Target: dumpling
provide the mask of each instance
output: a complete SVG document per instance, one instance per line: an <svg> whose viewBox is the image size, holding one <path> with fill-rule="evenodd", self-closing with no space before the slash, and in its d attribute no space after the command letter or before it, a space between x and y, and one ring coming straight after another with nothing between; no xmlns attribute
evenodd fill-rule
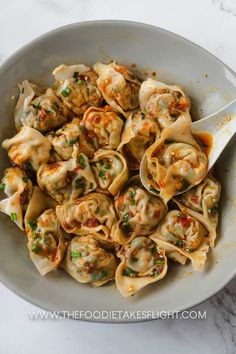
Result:
<svg viewBox="0 0 236 354"><path fill-rule="evenodd" d="M148 235L153 232L166 212L166 208L161 199L153 196L144 189L138 177L133 177L125 187L118 195L115 202L115 206L119 217L119 220L116 226L116 231L114 235L114 238L118 243L123 244L129 241L138 235Z"/></svg>
<svg viewBox="0 0 236 354"><path fill-rule="evenodd" d="M35 187L34 191L27 210L25 218L26 231L28 238L28 246L30 257L40 274L44 275L58 267L62 260L67 247L67 242L66 235L62 228L61 228L55 212L55 207L56 203L48 196L41 192L39 188Z"/></svg>
<svg viewBox="0 0 236 354"><path fill-rule="evenodd" d="M78 235L86 235L92 233L96 236L104 240L113 241L113 231L115 224L117 220L112 200L107 196L101 193L91 193L85 196L74 200L70 200L62 205L56 207L57 216L62 226L67 233L72 233Z"/></svg>
<svg viewBox="0 0 236 354"><path fill-rule="evenodd" d="M61 65L53 70L53 75L56 79L57 87L57 93L58 97L62 100L65 105L76 114L79 115L83 114L89 106L99 106L102 100L102 96L96 84L97 76L95 72L91 68L86 66L82 64L72 65L71 66Z"/></svg>
<svg viewBox="0 0 236 354"><path fill-rule="evenodd" d="M93 152L99 148L116 149L120 143L121 136L123 125L123 121L116 112L114 112L112 108L108 106L101 108L91 107L85 112L82 120L80 125L81 129L81 135L80 148L85 154L89 148Z"/></svg>
<svg viewBox="0 0 236 354"><path fill-rule="evenodd" d="M138 96L140 85L141 85L139 81L126 67L117 65L115 62L113 62L107 65L99 62L94 65L94 70L98 75L97 85L101 92L106 102L116 110L124 115L126 115L125 111L129 111L138 107Z"/></svg>
<svg viewBox="0 0 236 354"><path fill-rule="evenodd" d="M22 230L24 230L24 222L23 224L24 217L33 189L32 183L24 171L17 167L9 167L4 172L4 176L0 185L0 188L4 191L8 198L4 199L0 201L0 211L10 216L11 220L16 223L17 226Z"/></svg>
<svg viewBox="0 0 236 354"><path fill-rule="evenodd" d="M82 154L83 153L78 154L78 148L74 145L74 150L71 158L67 161L60 161L53 163L43 164L39 169L37 175L37 181L40 188L48 194L60 204L70 199L74 199L82 195L88 194L95 189L97 185L90 167L89 161L86 155Z"/></svg>
<svg viewBox="0 0 236 354"><path fill-rule="evenodd" d="M140 163L145 152L147 148L155 142L160 136L160 129L158 124L157 119L155 119L147 113L141 111L137 111L137 112L129 116L125 123L120 145L117 150L122 152L126 159L129 167L133 170L139 169Z"/></svg>
<svg viewBox="0 0 236 354"><path fill-rule="evenodd" d="M61 101L57 97L52 89L48 88L45 93L41 93L38 88L34 85L25 80L19 86L20 94L15 110L15 120L16 128L19 129L23 126L28 126L37 130L41 132L45 132L55 128L61 125L68 120L69 112L67 107L63 105Z"/></svg>
<svg viewBox="0 0 236 354"><path fill-rule="evenodd" d="M168 258L170 252L170 258L174 258L175 260L179 261L178 257L175 259L176 252L191 260L194 269L199 271L204 269L207 253L209 249L208 242L208 231L200 221L189 213L178 210L170 210L165 216L158 227L156 232L151 237L157 244L157 245L165 250ZM184 258L179 262L183 264L185 263Z"/></svg>
<svg viewBox="0 0 236 354"><path fill-rule="evenodd" d="M117 266L117 261L115 257L111 252L108 246L92 234L88 234L88 235L80 237L76 236L72 239L69 245L65 259L62 266L66 271L69 274L76 280L80 283L86 283L90 284L94 286L101 286L109 281L114 279Z"/></svg>
<svg viewBox="0 0 236 354"><path fill-rule="evenodd" d="M159 247L148 237L139 237L141 236L135 238L128 244L122 247L118 254L121 260L121 262L117 268L115 278L117 287L121 294L125 297L131 296L142 288L161 279L166 275L167 269L167 261L164 250Z"/></svg>
<svg viewBox="0 0 236 354"><path fill-rule="evenodd" d="M13 138L4 140L2 144L2 147L7 150L9 158L11 159L14 164L30 172L38 170L41 164L45 163L49 160L50 154L51 145L48 139L44 136L38 131L34 129L27 126L24 126Z"/></svg>
<svg viewBox="0 0 236 354"><path fill-rule="evenodd" d="M81 132L80 129L80 123L81 119L75 118L70 122L69 122L61 127L61 128L54 132L50 132L47 136L52 145L53 150L54 150L61 160L67 160L71 158L73 150L74 145L80 146L79 145Z"/></svg>
<svg viewBox="0 0 236 354"><path fill-rule="evenodd" d="M166 204L175 194L182 192L190 186L199 184L206 175L208 160L206 155L202 151L196 140L194 138L191 132L189 122L183 117L181 117L168 128L164 129L161 134L161 138L151 146L150 146L146 152L147 162L147 168L146 173L158 189L160 189L160 195Z"/></svg>
<svg viewBox="0 0 236 354"><path fill-rule="evenodd" d="M109 191L112 195L116 195L118 193L128 180L129 174L127 166L126 161L122 155L117 152L110 150L101 149L95 153L94 158L91 162L92 169L97 182L98 186L101 191Z"/></svg>
<svg viewBox="0 0 236 354"><path fill-rule="evenodd" d="M191 118L189 113L190 107L190 102L188 98L179 86L174 85L170 86L158 81L149 78L142 83L139 93L139 102L141 110L145 111L152 116L157 118L162 129L171 125L180 115L184 115L191 123Z"/></svg>
<svg viewBox="0 0 236 354"><path fill-rule="evenodd" d="M207 176L199 185L192 188L186 192L181 195L176 199L181 209L185 209L193 215L197 215L202 224L208 229L209 233L209 243L211 247L214 247L216 236L216 230L218 222L218 204L220 197L221 192L221 188L220 184L216 179L211 176Z"/></svg>

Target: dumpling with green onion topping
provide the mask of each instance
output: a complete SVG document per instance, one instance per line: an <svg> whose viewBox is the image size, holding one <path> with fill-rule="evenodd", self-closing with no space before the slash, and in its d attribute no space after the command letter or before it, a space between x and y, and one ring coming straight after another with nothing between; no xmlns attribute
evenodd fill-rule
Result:
<svg viewBox="0 0 236 354"><path fill-rule="evenodd" d="M126 121L122 135L121 142L117 150L122 153L126 159L128 164L129 168L133 170L138 170L143 156L147 148L160 138L160 130L159 125L157 120L147 113L142 111L138 111L135 113L130 115Z"/></svg>
<svg viewBox="0 0 236 354"><path fill-rule="evenodd" d="M67 123L61 127L61 128L54 132L50 132L47 136L52 145L54 152L58 155L61 160L68 160L71 158L73 150L73 146L76 145L79 147L80 137L81 133L80 128L80 123L81 119L75 118L73 120Z"/></svg>
<svg viewBox="0 0 236 354"><path fill-rule="evenodd" d="M118 253L118 257L122 260L117 269L115 277L117 287L121 294L125 297L131 296L141 289L149 284L159 281L167 274L167 259L165 255L165 251L148 237L138 236L129 243L123 246Z"/></svg>
<svg viewBox="0 0 236 354"><path fill-rule="evenodd" d="M94 66L94 71L98 74L97 85L101 92L106 102L115 110L121 113L125 116L127 116L127 112L134 109L138 107L138 97L139 89L141 84L139 81L125 66L121 66L113 62L109 64L104 64L98 61Z"/></svg>
<svg viewBox="0 0 236 354"><path fill-rule="evenodd" d="M122 188L128 180L129 174L126 161L122 155L115 151L110 150L100 149L95 153L94 158L91 162L91 165L99 190L103 192L109 191L112 195L116 195Z"/></svg>
<svg viewBox="0 0 236 354"><path fill-rule="evenodd" d="M179 86L173 85L166 85L165 83L154 80L154 79L149 78L142 83L139 93L139 100L140 108L145 111L152 116L158 119L158 121L162 129L163 129L169 126L178 119L179 116L184 115L190 124L191 120L191 117L189 113L190 107L190 101L183 91Z"/></svg>
<svg viewBox="0 0 236 354"><path fill-rule="evenodd" d="M101 239L106 241L113 242L113 233L114 229L117 219L112 199L104 194L98 193L93 192L83 197L72 200L72 199L62 205L57 206L56 209L57 216L62 226L67 233L79 235L86 235L92 233Z"/></svg>
<svg viewBox="0 0 236 354"><path fill-rule="evenodd" d="M24 230L24 215L27 209L29 201L33 191L33 186L31 181L28 177L25 172L18 167L10 167L5 170L4 174L0 188L4 191L8 198L4 199L0 201L0 211L10 216L11 220L22 230Z"/></svg>
<svg viewBox="0 0 236 354"><path fill-rule="evenodd" d="M34 191L25 216L25 222L26 232L28 239L28 246L30 257L32 261L41 275L44 275L58 268L64 256L67 246L67 237L58 220L55 211L56 202L46 195L37 187L35 187Z"/></svg>
<svg viewBox="0 0 236 354"><path fill-rule="evenodd" d="M109 106L106 106L101 108L94 107L90 107L84 114L83 118L80 124L81 134L80 149L89 156L92 156L94 152L100 148L104 148L113 150L117 148L120 143L121 136L123 125L123 121L115 111Z"/></svg>
<svg viewBox="0 0 236 354"><path fill-rule="evenodd" d="M219 198L220 200L221 188L220 183L213 177L209 175L198 185L192 188L176 198L177 203L181 209L185 209L189 212L191 212L193 216L196 214L201 221L204 226L208 229L209 233L209 243L211 247L214 247L216 236L216 230L218 222L218 212L219 214L218 206Z"/></svg>
<svg viewBox="0 0 236 354"><path fill-rule="evenodd" d="M74 114L79 115L83 114L90 106L100 106L102 99L102 95L96 84L97 76L95 72L89 67L82 64L72 65L71 66L61 65L53 70L53 75L56 81L57 89L57 95L70 110L74 112Z"/></svg>
<svg viewBox="0 0 236 354"><path fill-rule="evenodd" d="M119 218L114 234L114 238L118 243L123 244L131 240L138 235L148 235L154 232L160 221L166 213L166 207L160 198L152 195L144 189L138 177L134 176L129 182L118 194L115 201L115 205Z"/></svg>
<svg viewBox="0 0 236 354"><path fill-rule="evenodd" d="M14 112L16 128L19 129L23 126L28 126L37 130L41 132L46 132L58 127L67 121L70 114L68 109L57 97L54 91L50 87L44 93L39 90L36 85L30 83L29 81L25 80L19 86L20 93L18 101Z"/></svg>
<svg viewBox="0 0 236 354"><path fill-rule="evenodd" d="M86 155L78 152L78 147L74 145L74 148L71 159L64 161L58 161L53 163L43 164L39 169L37 175L37 181L40 188L48 194L60 204L64 203L70 199L74 199L82 195L86 195L95 189L97 185L92 172L89 161Z"/></svg>
<svg viewBox="0 0 236 354"><path fill-rule="evenodd" d="M207 254L209 250L209 233L207 229L196 216L193 216L190 212L188 213L183 207L183 210L172 210L167 213L161 222L156 231L151 237L157 244L165 250L168 258L170 252L170 258L179 261L178 257L175 259L176 252L180 254L186 258L191 260L194 270L202 271L205 265ZM186 260L182 257L180 263L184 264Z"/></svg>
<svg viewBox="0 0 236 354"><path fill-rule="evenodd" d="M9 139L3 140L2 147L7 150L9 158L10 158L14 165L16 165L30 172L37 171L43 163L47 163L50 157L51 144L48 139L35 129L31 128L25 125L15 136Z"/></svg>
<svg viewBox="0 0 236 354"><path fill-rule="evenodd" d="M117 261L115 256L111 251L111 246L103 242L92 234L87 234L89 235L79 237L77 236L72 239L67 250L66 256L63 262L62 266L66 272L72 276L76 280L80 283L85 283L90 284L97 287L103 285L109 281L114 279L117 266Z"/></svg>

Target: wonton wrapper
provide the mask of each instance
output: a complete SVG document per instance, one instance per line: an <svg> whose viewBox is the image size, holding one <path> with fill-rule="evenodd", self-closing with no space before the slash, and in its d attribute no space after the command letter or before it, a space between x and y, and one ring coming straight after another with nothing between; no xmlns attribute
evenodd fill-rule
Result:
<svg viewBox="0 0 236 354"><path fill-rule="evenodd" d="M99 90L96 85L97 76L91 68L86 66L82 64L72 65L71 66L61 65L53 70L53 75L56 79L57 85L57 94L66 106L76 114L79 115L83 114L89 106L99 106L102 100L102 96Z"/></svg>
<svg viewBox="0 0 236 354"><path fill-rule="evenodd" d="M156 244L148 237L136 237L128 244L122 247L118 254L121 259L121 262L116 271L116 276L115 276L117 288L124 297L127 297L132 295L142 288L161 279L166 275L167 269L167 261L164 250L156 246Z"/></svg>
<svg viewBox="0 0 236 354"><path fill-rule="evenodd" d="M80 137L81 133L80 128L80 123L81 119L75 118L70 122L69 122L61 127L61 128L54 132L50 132L47 136L52 145L52 146L54 150L61 160L69 160L72 154L74 145L80 146L79 145Z"/></svg>
<svg viewBox="0 0 236 354"><path fill-rule="evenodd" d="M221 188L220 183L213 178L214 177L207 176L199 185L193 188L181 195L176 198L176 201L181 210L185 210L193 216L197 216L203 225L208 229L209 233L209 243L210 247L214 247L216 236L216 230L218 222L218 203L220 198Z"/></svg>
<svg viewBox="0 0 236 354"><path fill-rule="evenodd" d="M25 216L25 226L28 239L28 246L30 257L40 274L44 275L58 267L62 260L67 247L67 243L64 230L60 226L60 224L56 216L55 210L56 202L48 196L41 192L39 188L35 187L34 191Z"/></svg>
<svg viewBox="0 0 236 354"><path fill-rule="evenodd" d="M92 169L97 182L98 186L101 191L104 191L108 190L112 195L116 195L121 189L128 180L129 174L127 166L126 161L122 155L117 152L110 150L103 150L101 149L96 152L93 159L91 163Z"/></svg>
<svg viewBox="0 0 236 354"><path fill-rule="evenodd" d="M145 190L140 181L138 176L134 176L125 187L118 195L115 201L115 206L120 220L117 222L114 234L114 240L121 244L128 242L138 235L148 235L153 233L158 224L166 212L166 208L161 199L152 195Z"/></svg>
<svg viewBox="0 0 236 354"><path fill-rule="evenodd" d="M68 247L66 256L62 265L66 272L72 276L76 280L80 283L88 283L92 285L97 287L102 285L113 279L114 279L117 266L117 261L114 255L110 251L109 247L96 237L92 234L88 234L88 235L80 237L76 236L72 239Z"/></svg>
<svg viewBox="0 0 236 354"><path fill-rule="evenodd" d="M198 218L187 212L179 210L171 210L165 216L158 227L156 232L150 236L152 240L156 242L159 247L163 248L166 252L167 256L183 264L185 263L184 256L192 261L193 270L202 271L204 268L208 250L209 252L208 239L208 231ZM179 257L177 253L182 254L184 257Z"/></svg>
<svg viewBox="0 0 236 354"><path fill-rule="evenodd" d="M4 191L8 198L4 199L0 201L0 211L10 216L11 218L21 230L24 230L23 219L33 190L32 182L28 178L24 171L17 167L9 167L4 172L4 176L2 182L5 186Z"/></svg>
<svg viewBox="0 0 236 354"><path fill-rule="evenodd" d="M82 120L80 125L82 134L81 132L80 148L84 153L89 155L99 148L116 149L120 143L121 136L123 125L123 121L116 112L114 112L112 108L108 106L101 108L91 107L85 112Z"/></svg>
<svg viewBox="0 0 236 354"><path fill-rule="evenodd" d="M55 128L61 125L66 122L69 114L67 107L65 107L57 97L52 89L48 88L44 94L40 93L37 87L26 80L19 85L20 94L15 110L15 120L16 128L19 129L23 126L28 126L37 130L41 132L45 132Z"/></svg>
<svg viewBox="0 0 236 354"><path fill-rule="evenodd" d="M99 238L104 240L113 241L113 231L115 224L117 220L116 215L113 204L112 199L105 195L101 193L91 193L85 196L74 200L70 200L62 205L56 207L57 216L62 226L67 233L72 233L78 235L86 235L92 233Z"/></svg>
<svg viewBox="0 0 236 354"><path fill-rule="evenodd" d="M191 133L189 122L183 117L181 117L169 127L163 130L161 134L161 138L151 146L150 146L146 152L147 162L147 175L150 173L152 180L156 185L157 189L160 189L160 195L166 204L176 193L178 193L185 190L190 185L198 185L206 175L208 160L206 156L203 152Z"/></svg>
<svg viewBox="0 0 236 354"><path fill-rule="evenodd" d="M38 131L34 129L27 126L24 126L13 138L4 140L2 144L2 147L7 150L9 158L11 159L14 164L27 170L32 170L32 168L36 171L38 170L41 164L45 163L49 160L50 154L51 145L48 139L44 136Z"/></svg>
<svg viewBox="0 0 236 354"><path fill-rule="evenodd" d="M145 152L147 148L155 142L160 136L160 129L157 120L148 114L141 111L139 111L129 116L125 123L120 145L119 144L118 151L122 151L122 152L126 159L129 166L133 171L139 169L140 163Z"/></svg>
<svg viewBox="0 0 236 354"><path fill-rule="evenodd" d="M188 98L179 86L174 85L170 86L158 81L149 78L142 83L139 93L139 100L140 108L148 113L152 116L158 119L160 125L162 129L167 127L171 125L180 115L184 115L191 123L191 118L189 113L190 107L190 102Z"/></svg>
<svg viewBox="0 0 236 354"><path fill-rule="evenodd" d="M74 150L71 159L64 161L59 161L54 163L48 164L43 164L39 169L37 175L37 181L40 188L48 194L60 204L69 200L70 199L74 199L82 195L87 194L94 190L97 185L90 167L89 161L86 155L82 154L78 154L78 147L74 145Z"/></svg>
<svg viewBox="0 0 236 354"><path fill-rule="evenodd" d="M94 71L98 74L97 85L101 92L106 102L116 110L126 116L125 111L129 111L138 107L138 94L140 86L140 82L126 67L117 65L115 62L113 62L107 65L99 62L94 65Z"/></svg>

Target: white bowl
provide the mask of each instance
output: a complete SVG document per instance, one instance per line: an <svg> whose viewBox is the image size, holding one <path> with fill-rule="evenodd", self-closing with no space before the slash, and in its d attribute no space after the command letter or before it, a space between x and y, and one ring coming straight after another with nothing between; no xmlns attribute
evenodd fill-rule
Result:
<svg viewBox="0 0 236 354"><path fill-rule="evenodd" d="M193 106L192 112L195 119L214 112L236 96L236 74L210 53L190 42L170 32L148 25L124 21L96 21L74 24L60 28L38 38L10 57L0 68L0 135L1 141L14 134L13 118L12 114L18 93L17 83L25 79L50 84L52 69L62 63L93 63L99 60L107 61L112 58L123 64L136 64L135 70L150 73L155 71L159 80L179 83L190 96ZM205 300L221 289L236 274L236 145L235 138L225 150L217 166L219 178L223 186L223 190L220 208L221 211L217 245L209 255L205 272L193 272L190 264L186 266L172 265L165 279L144 289L131 298L123 298L113 285L97 288L93 288L78 283L68 276L61 269L44 277L40 276L28 256L26 245L26 236L17 229L6 215L0 215L0 274L2 282L13 291L30 302L48 310L85 310L122 310L178 311L189 308ZM9 163L6 153L2 151L0 165L1 175Z"/></svg>

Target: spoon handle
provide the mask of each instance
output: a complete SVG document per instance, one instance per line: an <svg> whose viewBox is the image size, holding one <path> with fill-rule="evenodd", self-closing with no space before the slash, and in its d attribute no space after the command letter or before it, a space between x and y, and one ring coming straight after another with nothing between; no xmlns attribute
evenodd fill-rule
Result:
<svg viewBox="0 0 236 354"><path fill-rule="evenodd" d="M195 122L191 124L191 128L193 133L206 132L212 135L213 141L212 147L208 157L208 170L210 170L236 131L236 99L229 104L217 112L205 118Z"/></svg>

